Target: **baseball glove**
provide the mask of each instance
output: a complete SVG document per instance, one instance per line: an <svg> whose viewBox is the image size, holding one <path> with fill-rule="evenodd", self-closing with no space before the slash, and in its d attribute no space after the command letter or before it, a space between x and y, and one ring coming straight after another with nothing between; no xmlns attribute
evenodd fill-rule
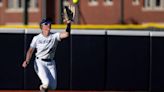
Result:
<svg viewBox="0 0 164 92"><path fill-rule="evenodd" d="M75 7L72 5L68 6L65 6L64 8L63 17L64 21L73 21L74 19L75 11Z"/></svg>

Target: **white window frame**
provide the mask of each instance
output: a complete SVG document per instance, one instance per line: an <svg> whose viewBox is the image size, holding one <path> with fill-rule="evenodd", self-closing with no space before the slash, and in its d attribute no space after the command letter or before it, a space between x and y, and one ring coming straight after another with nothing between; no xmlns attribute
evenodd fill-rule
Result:
<svg viewBox="0 0 164 92"><path fill-rule="evenodd" d="M39 0L29 0L31 1L30 4L30 8L34 9L37 8L38 8L38 3L37 5L38 1Z"/></svg>
<svg viewBox="0 0 164 92"><path fill-rule="evenodd" d="M103 2L104 6L112 6L114 4L113 1L114 0L104 0L104 4Z"/></svg>
<svg viewBox="0 0 164 92"><path fill-rule="evenodd" d="M89 1L88 4L90 6L98 6L99 2L98 4L98 0L87 0Z"/></svg>
<svg viewBox="0 0 164 92"><path fill-rule="evenodd" d="M19 0L8 0L8 9L5 11L9 13L12 12L10 13L15 12L23 12L24 6L24 0L20 0L22 5L21 6L20 8L19 5ZM38 12L39 10L37 5L36 7L36 1L37 1L38 4L38 0L31 0L30 0L29 5L29 12ZM10 4L11 4L11 5L10 6Z"/></svg>
<svg viewBox="0 0 164 92"><path fill-rule="evenodd" d="M144 5L143 10L146 11L164 11L164 0L160 0L160 4L161 2L160 6L156 6L156 0L144 0Z"/></svg>
<svg viewBox="0 0 164 92"><path fill-rule="evenodd" d="M140 4L140 0L132 0L132 5L137 6Z"/></svg>
<svg viewBox="0 0 164 92"><path fill-rule="evenodd" d="M38 7L40 7L38 5L39 1L37 0L29 0L31 1L29 7L30 5L29 10L31 12L38 12L39 11Z"/></svg>

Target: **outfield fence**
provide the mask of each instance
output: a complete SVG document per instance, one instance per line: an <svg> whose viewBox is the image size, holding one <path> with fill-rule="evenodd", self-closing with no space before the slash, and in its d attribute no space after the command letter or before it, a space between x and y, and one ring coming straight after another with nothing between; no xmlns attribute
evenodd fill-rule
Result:
<svg viewBox="0 0 164 92"><path fill-rule="evenodd" d="M124 91L147 91L151 92L156 91L164 91L164 72L163 74L164 66L164 53L164 31L156 29L134 29L136 30L128 29L122 29L118 30L112 29L98 29L100 30L92 29L72 29L70 37L60 42L57 48L55 57L57 66L58 90L101 90ZM1 61L0 63L1 67L0 68L1 72L0 81L0 89L4 89L35 90L39 88L40 82L33 69L34 54L30 64L27 69L23 69L21 66L22 63L33 36L41 32L41 30L36 28L33 29L29 28L0 28L0 43L1 41L0 50ZM61 32L65 30L61 28L62 29L52 29L52 32Z"/></svg>

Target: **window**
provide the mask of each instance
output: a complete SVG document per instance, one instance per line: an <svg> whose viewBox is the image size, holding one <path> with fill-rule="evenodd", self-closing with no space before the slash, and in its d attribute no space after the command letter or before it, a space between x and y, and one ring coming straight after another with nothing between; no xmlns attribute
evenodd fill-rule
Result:
<svg viewBox="0 0 164 92"><path fill-rule="evenodd" d="M30 0L29 5L30 8L38 8L38 0Z"/></svg>
<svg viewBox="0 0 164 92"><path fill-rule="evenodd" d="M139 5L140 1L139 3L139 0L132 0L132 5Z"/></svg>
<svg viewBox="0 0 164 92"><path fill-rule="evenodd" d="M113 0L104 0L104 5L107 6L112 6L113 4Z"/></svg>
<svg viewBox="0 0 164 92"><path fill-rule="evenodd" d="M10 9L14 9L12 8L16 9L23 8L23 0L8 0L8 8Z"/></svg>
<svg viewBox="0 0 164 92"><path fill-rule="evenodd" d="M89 0L89 4L88 2L89 6L97 6L98 5L98 1L96 0Z"/></svg>
<svg viewBox="0 0 164 92"><path fill-rule="evenodd" d="M24 5L25 0L8 0L8 4L7 4L9 11L15 11L15 10L19 11L23 11ZM30 10L34 10L38 8L38 0L29 0L29 2L28 6Z"/></svg>
<svg viewBox="0 0 164 92"><path fill-rule="evenodd" d="M156 7L160 7L161 5L161 0L156 0L155 5Z"/></svg>
<svg viewBox="0 0 164 92"><path fill-rule="evenodd" d="M0 8L2 5L2 0L0 0Z"/></svg>
<svg viewBox="0 0 164 92"><path fill-rule="evenodd" d="M164 0L144 0L144 8L147 10L164 10Z"/></svg>

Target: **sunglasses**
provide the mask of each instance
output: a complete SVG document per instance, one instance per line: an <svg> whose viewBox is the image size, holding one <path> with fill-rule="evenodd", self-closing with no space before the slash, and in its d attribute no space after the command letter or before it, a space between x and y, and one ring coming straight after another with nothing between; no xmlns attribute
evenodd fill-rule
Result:
<svg viewBox="0 0 164 92"><path fill-rule="evenodd" d="M50 25L52 23L46 22L44 23L40 24L42 25Z"/></svg>

